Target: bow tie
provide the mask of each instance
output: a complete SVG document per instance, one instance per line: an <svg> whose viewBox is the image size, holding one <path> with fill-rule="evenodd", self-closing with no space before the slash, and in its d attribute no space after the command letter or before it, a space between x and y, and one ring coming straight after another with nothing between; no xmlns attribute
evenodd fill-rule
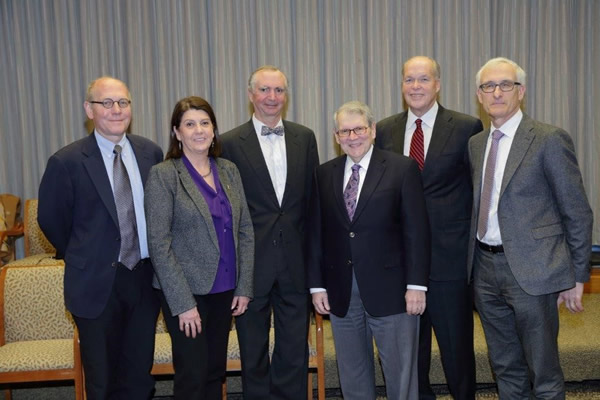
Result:
<svg viewBox="0 0 600 400"><path fill-rule="evenodd" d="M284 127L282 126L278 126L274 128L271 128L267 126L263 125L262 127L261 134L263 136L274 134L279 136L283 136L284 132Z"/></svg>

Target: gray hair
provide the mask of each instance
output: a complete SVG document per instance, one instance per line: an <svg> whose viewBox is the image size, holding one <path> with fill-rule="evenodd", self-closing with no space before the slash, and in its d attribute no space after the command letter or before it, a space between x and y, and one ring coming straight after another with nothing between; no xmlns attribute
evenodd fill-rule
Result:
<svg viewBox="0 0 600 400"><path fill-rule="evenodd" d="M488 67L496 66L503 63L508 64L514 67L516 71L516 76L517 80L522 86L526 86L526 74L524 70L515 62L507 58L503 57L498 57L489 60L479 70L476 75L476 85L478 88L481 84L481 75L484 69Z"/></svg>
<svg viewBox="0 0 600 400"><path fill-rule="evenodd" d="M248 89L249 91L253 91L255 87L256 81L256 74L262 71L268 71L279 72L283 75L284 79L286 92L288 91L288 81L287 77L280 69L275 66L271 65L263 65L254 71L250 76L248 82Z"/></svg>
<svg viewBox="0 0 600 400"><path fill-rule="evenodd" d="M338 121L337 119L340 114L357 114L365 117L367 121L369 128L374 122L374 118L371 109L364 103L355 100L344 103L334 114L334 125L337 131L338 125Z"/></svg>

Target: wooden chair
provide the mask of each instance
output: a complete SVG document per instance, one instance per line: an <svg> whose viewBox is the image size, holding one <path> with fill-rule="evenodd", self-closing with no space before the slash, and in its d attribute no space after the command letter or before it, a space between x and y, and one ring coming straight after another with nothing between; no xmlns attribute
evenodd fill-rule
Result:
<svg viewBox="0 0 600 400"><path fill-rule="evenodd" d="M64 306L63 285L64 267L59 265L51 266L14 266L6 265L0 272L0 383L37 382L74 380L76 400L83 400L83 380L78 337L74 322ZM11 399L10 388L5 393L5 399Z"/></svg>
<svg viewBox="0 0 600 400"><path fill-rule="evenodd" d="M313 377L316 372L317 378L318 400L325 400L324 354L323 329L323 318L319 313L314 313L314 318L311 318L311 324L309 328L309 350L308 383L307 398L313 400ZM167 375L174 374L172 362L171 341L161 314L157 324L156 339L154 357L154 365L152 371L152 375ZM241 372L241 364L239 348L236 331L233 328L230 333L229 339L227 359L227 372ZM223 400L227 400L227 385L225 380L222 386L222 396ZM269 350L271 355L273 350L273 329L271 329L270 341L271 345Z"/></svg>
<svg viewBox="0 0 600 400"><path fill-rule="evenodd" d="M37 221L38 209L38 199L27 199L25 202L23 226L24 245L25 257L6 264L16 266L20 265L24 266L39 265L59 265L64 266L64 261L55 259L56 250L44 235Z"/></svg>
<svg viewBox="0 0 600 400"><path fill-rule="evenodd" d="M20 197L10 194L0 194L0 266L15 259L15 242L18 237L23 236L23 226L20 220Z"/></svg>

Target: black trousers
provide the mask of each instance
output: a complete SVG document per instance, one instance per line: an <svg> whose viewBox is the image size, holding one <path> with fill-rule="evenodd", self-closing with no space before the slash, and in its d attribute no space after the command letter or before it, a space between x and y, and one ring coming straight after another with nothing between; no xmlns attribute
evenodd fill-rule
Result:
<svg viewBox="0 0 600 400"><path fill-rule="evenodd" d="M179 316L172 316L162 290L160 293L161 305L165 320L172 342L173 362L175 371L174 382L174 398L182 400L221 400L221 384L225 378L229 332L231 328L232 315L231 306L233 298L233 290L221 293L194 296L196 301L201 320L201 332L196 338L188 337L179 328Z"/></svg>
<svg viewBox="0 0 600 400"><path fill-rule="evenodd" d="M150 373L153 362L156 322L159 310L159 301L151 285L153 270L149 260L145 259L132 271L120 265L117 269L114 284L106 307L98 317L91 319L74 316L80 338L81 356L85 374L87 400L146 400L152 398L154 390L154 380Z"/></svg>

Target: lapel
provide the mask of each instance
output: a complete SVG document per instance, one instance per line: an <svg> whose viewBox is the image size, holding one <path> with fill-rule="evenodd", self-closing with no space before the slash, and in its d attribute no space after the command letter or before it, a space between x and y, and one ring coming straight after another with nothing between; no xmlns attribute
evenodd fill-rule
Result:
<svg viewBox="0 0 600 400"><path fill-rule="evenodd" d="M385 171L385 157L379 149L374 148L361 191L352 223L353 225L360 217L360 215L365 208L379 183Z"/></svg>
<svg viewBox="0 0 600 400"><path fill-rule="evenodd" d="M129 141L132 146L138 166L142 181L142 183L145 187L145 184L149 171L154 164L155 163L150 153L146 151L146 144L136 136L130 134L127 136Z"/></svg>
<svg viewBox="0 0 600 400"><path fill-rule="evenodd" d="M243 132L239 136L241 141L240 144L241 150L246 158L248 167L255 171L257 184L262 186L269 200L279 209L279 203L273 185L257 136L251 119L244 128ZM286 149L287 147L287 139L286 141ZM289 174L289 167L288 169L288 176Z"/></svg>
<svg viewBox="0 0 600 400"><path fill-rule="evenodd" d="M299 168L300 164L301 149L297 132L285 121L283 121L284 129L284 134L286 153L287 172L286 181L282 203L282 207L285 205L286 201L290 196L294 188L294 183L302 182L303 181L296 176L302 172Z"/></svg>
<svg viewBox="0 0 600 400"><path fill-rule="evenodd" d="M233 183L228 172L217 157L216 162L219 179L222 187L226 195L229 200L232 212L233 228L234 232L237 232L239 227L237 225L240 218L240 214L241 212L240 208L241 200L238 191L233 187ZM237 235L233 235L236 242L237 242Z"/></svg>
<svg viewBox="0 0 600 400"><path fill-rule="evenodd" d="M428 172L437 164L436 159L442 154L448 140L454 132L454 125L452 121L452 117L440 104L433 128L431 140L427 152L425 160L424 168L422 172L423 177L428 176ZM428 164L432 164L432 167L428 168Z"/></svg>
<svg viewBox="0 0 600 400"><path fill-rule="evenodd" d="M474 207L478 209L479 205L481 190L483 170L484 166L483 165L484 158L487 141L490 131L489 127L482 132L473 137L472 141L471 156L473 179Z"/></svg>
<svg viewBox="0 0 600 400"><path fill-rule="evenodd" d="M515 172L521 163L535 136L533 129L534 127L533 120L524 114L521 122L518 127L510 149L502 180L502 184L500 190L500 199L504 192Z"/></svg>
<svg viewBox="0 0 600 400"><path fill-rule="evenodd" d="M208 229L212 241L216 248L219 249L218 241L213 223L212 222L212 215L203 196L194 182L182 159L171 159L178 173L180 182L189 197L195 205L202 216Z"/></svg>
<svg viewBox="0 0 600 400"><path fill-rule="evenodd" d="M116 227L119 227L116 207L110 182L102 156L94 135L93 133L88 135L82 148L83 160L83 164L90 177L92 183L95 187L101 200L105 206L110 215L112 220Z"/></svg>

